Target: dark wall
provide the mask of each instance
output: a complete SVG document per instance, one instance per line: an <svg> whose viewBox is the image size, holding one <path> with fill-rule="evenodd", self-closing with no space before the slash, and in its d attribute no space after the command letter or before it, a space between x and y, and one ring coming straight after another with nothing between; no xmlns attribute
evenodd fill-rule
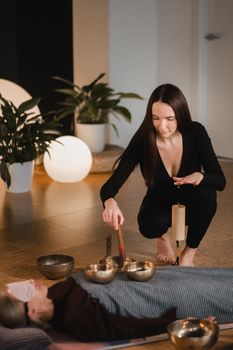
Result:
<svg viewBox="0 0 233 350"><path fill-rule="evenodd" d="M73 77L73 61L72 38L72 0L1 0L0 23L1 40L0 59L0 77L17 83L27 90L33 97L37 96L42 98L39 106L42 112L46 112L55 109L58 97L54 92L58 83L50 78L56 74L72 81ZM71 119L64 119L62 129L63 133L73 133Z"/></svg>
<svg viewBox="0 0 233 350"><path fill-rule="evenodd" d="M0 23L1 42L0 51L0 77L6 79L16 82L19 82L18 71L17 41L16 34L17 33L16 24L16 15L15 2L11 0L1 0Z"/></svg>

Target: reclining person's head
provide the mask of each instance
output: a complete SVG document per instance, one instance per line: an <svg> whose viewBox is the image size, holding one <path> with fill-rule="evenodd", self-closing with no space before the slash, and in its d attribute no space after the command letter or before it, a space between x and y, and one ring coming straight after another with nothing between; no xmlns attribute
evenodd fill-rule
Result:
<svg viewBox="0 0 233 350"><path fill-rule="evenodd" d="M27 321L25 315L25 303L22 303L24 302L18 300L12 296L8 294L3 294L1 295L0 296L0 324L8 328L13 328L22 327L26 325Z"/></svg>
<svg viewBox="0 0 233 350"><path fill-rule="evenodd" d="M45 328L45 322L47 322L52 318L53 314L53 304L52 300L47 297L48 289L45 285L36 285L35 291L33 295L30 300L26 303L19 300L8 291L0 293L0 324L6 327L11 328L22 327L31 324L36 324L40 327Z"/></svg>
<svg viewBox="0 0 233 350"><path fill-rule="evenodd" d="M54 308L53 301L47 297L48 291L48 287L42 284L36 284L35 292L34 293L32 297L27 303L27 310L28 308L27 314L31 321L32 321L43 327L43 323L48 322L50 321L53 315Z"/></svg>

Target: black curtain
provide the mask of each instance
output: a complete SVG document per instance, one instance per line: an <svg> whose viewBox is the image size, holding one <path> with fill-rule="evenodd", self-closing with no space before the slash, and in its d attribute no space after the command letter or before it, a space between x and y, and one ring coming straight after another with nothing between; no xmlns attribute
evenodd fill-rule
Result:
<svg viewBox="0 0 233 350"><path fill-rule="evenodd" d="M50 78L56 74L69 80L73 80L73 61L72 38L72 0L1 0L0 23L1 38L0 71L0 77L17 83L25 89L34 97L41 97L40 110L44 113L56 109L59 96L53 90L58 86L57 82ZM71 118L67 118L62 121L62 133L67 134L73 134L73 125Z"/></svg>

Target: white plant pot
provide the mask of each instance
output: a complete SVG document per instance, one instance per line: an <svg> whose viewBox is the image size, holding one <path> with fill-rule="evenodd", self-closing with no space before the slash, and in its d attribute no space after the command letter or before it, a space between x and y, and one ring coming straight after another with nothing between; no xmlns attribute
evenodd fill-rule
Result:
<svg viewBox="0 0 233 350"><path fill-rule="evenodd" d="M108 124L81 124L77 123L76 126L76 135L87 144L91 152L95 153L103 151L106 141L106 125Z"/></svg>
<svg viewBox="0 0 233 350"><path fill-rule="evenodd" d="M35 162L34 160L23 163L14 163L10 165L9 166L9 171L11 178L11 184L9 188L8 187L8 192L16 193L20 193L29 191L31 186L33 176L34 172L34 166Z"/></svg>

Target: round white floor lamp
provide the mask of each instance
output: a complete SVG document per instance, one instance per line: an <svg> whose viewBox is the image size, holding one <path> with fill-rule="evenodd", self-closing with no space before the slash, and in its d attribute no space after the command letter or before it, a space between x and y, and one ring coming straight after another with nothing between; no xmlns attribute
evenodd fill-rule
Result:
<svg viewBox="0 0 233 350"><path fill-rule="evenodd" d="M56 181L64 183L69 183L76 182L80 181L86 177L90 171L92 164L92 156L91 152L88 147L83 141L76 137L67 135L56 138L58 139L52 141L49 147L49 154L47 151L44 155L44 167L49 177Z"/></svg>

